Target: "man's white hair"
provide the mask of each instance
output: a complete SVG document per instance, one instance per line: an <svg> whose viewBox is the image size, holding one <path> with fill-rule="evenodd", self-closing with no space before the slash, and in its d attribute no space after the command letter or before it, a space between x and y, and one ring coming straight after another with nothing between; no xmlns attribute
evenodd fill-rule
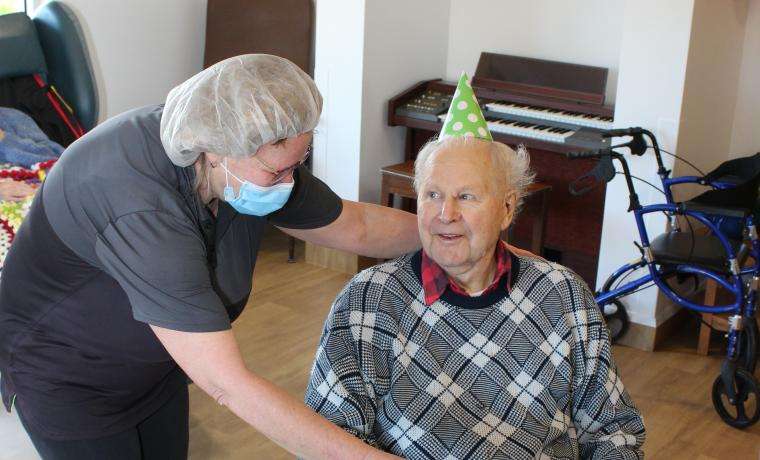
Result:
<svg viewBox="0 0 760 460"><path fill-rule="evenodd" d="M492 173L490 178L484 179L493 181L494 190L503 192L505 194L514 193L516 198L515 207L515 214L520 210L527 192L527 188L533 181L535 176L529 167L529 155L524 145L519 145L516 151L501 142L489 141L471 137L448 137L442 140L435 139L428 142L419 152L415 164L414 188L418 193L427 177L427 171L434 161L435 153L443 149L467 147L485 142L489 143L489 151L491 158Z"/></svg>

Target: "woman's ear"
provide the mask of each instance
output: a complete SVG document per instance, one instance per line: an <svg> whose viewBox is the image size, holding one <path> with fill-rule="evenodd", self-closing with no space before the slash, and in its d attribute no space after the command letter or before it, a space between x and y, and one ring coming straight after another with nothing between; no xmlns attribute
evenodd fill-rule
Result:
<svg viewBox="0 0 760 460"><path fill-rule="evenodd" d="M218 166L222 159L223 158L219 155L207 152L205 152L198 158L203 158L204 156L209 165L213 166L214 167Z"/></svg>

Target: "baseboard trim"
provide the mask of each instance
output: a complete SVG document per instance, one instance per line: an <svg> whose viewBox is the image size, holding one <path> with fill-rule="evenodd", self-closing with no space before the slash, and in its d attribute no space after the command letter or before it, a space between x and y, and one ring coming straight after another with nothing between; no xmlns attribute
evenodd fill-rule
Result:
<svg viewBox="0 0 760 460"><path fill-rule="evenodd" d="M377 259L358 255L347 252L312 244L307 242L305 245L305 261L308 263L351 275L355 274L362 270L372 266L378 263Z"/></svg>
<svg viewBox="0 0 760 460"><path fill-rule="evenodd" d="M616 344L630 347L646 351L653 351L654 349L656 332L656 327L649 326L631 322L625 334L617 340Z"/></svg>
<svg viewBox="0 0 760 460"><path fill-rule="evenodd" d="M654 350L659 349L665 340L675 334L679 327L683 326L683 324L689 320L690 312L685 308L681 308L675 313L657 327L655 333L654 346Z"/></svg>
<svg viewBox="0 0 760 460"><path fill-rule="evenodd" d="M644 325L637 323L630 323L628 330L615 344L627 346L645 351L654 351L659 348L666 339L674 334L678 327L684 323L688 316L689 312L682 308L673 315L663 322L655 327Z"/></svg>

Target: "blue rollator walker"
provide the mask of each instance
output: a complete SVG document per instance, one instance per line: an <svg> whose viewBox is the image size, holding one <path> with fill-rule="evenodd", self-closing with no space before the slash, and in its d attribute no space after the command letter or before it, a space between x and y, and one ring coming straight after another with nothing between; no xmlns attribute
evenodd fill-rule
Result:
<svg viewBox="0 0 760 460"><path fill-rule="evenodd" d="M760 184L760 154L725 162L712 172L702 176L670 177L670 171L663 166L661 152L654 134L641 128L604 131L603 137L632 136L630 141L604 149L569 154L569 158L595 158L599 160L593 171L571 184L570 192L577 195L587 192L592 186L578 187L590 179L610 181L615 177L614 159L621 165L629 193L629 212L633 212L641 242L634 242L642 254L640 260L622 266L607 279L595 297L605 316L613 340L624 333L628 322L624 306L618 299L653 284L677 305L696 312L729 314L729 325L727 354L712 389L713 405L724 422L733 427L746 428L760 420L760 391L758 381L754 375L758 346L758 329L755 313L760 282L760 243L756 227L758 216L758 188ZM632 155L641 156L650 148L655 152L665 203L642 206L636 193L631 174L626 158L616 150L628 147ZM696 303L676 292L669 282L682 281L688 278L713 280L727 292L732 301L724 305L707 305ZM644 221L644 215L660 212L668 217L670 230L650 241ZM707 186L711 189L688 201L674 202L671 186L687 183ZM689 219L698 222L708 230L704 234L695 234ZM640 268L647 274L625 283L627 277ZM689 227L684 231L683 222Z"/></svg>

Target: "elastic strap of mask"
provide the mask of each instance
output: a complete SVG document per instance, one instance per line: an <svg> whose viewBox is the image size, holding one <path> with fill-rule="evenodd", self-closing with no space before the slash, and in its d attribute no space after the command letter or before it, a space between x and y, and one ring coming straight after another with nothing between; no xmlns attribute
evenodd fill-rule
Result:
<svg viewBox="0 0 760 460"><path fill-rule="evenodd" d="M223 162L221 164L225 171L225 178L226 186L229 186L229 180L228 175L239 181L241 184L245 182L236 176L230 171L229 170L227 166L227 158L225 158Z"/></svg>
<svg viewBox="0 0 760 460"><path fill-rule="evenodd" d="M245 181L239 178L232 173L227 167L227 158L225 158L223 162L219 164L224 168L225 172L225 177L226 187L229 187L229 180L228 176L231 176L242 184L247 184L251 187L255 189L265 190L268 189L284 189L286 188L291 189L295 186L294 182L284 183L278 183L274 185L266 187L255 184L249 181Z"/></svg>
<svg viewBox="0 0 760 460"><path fill-rule="evenodd" d="M228 187L229 187L229 172L227 166L227 158L225 158L221 164L221 165L225 171L225 188Z"/></svg>

